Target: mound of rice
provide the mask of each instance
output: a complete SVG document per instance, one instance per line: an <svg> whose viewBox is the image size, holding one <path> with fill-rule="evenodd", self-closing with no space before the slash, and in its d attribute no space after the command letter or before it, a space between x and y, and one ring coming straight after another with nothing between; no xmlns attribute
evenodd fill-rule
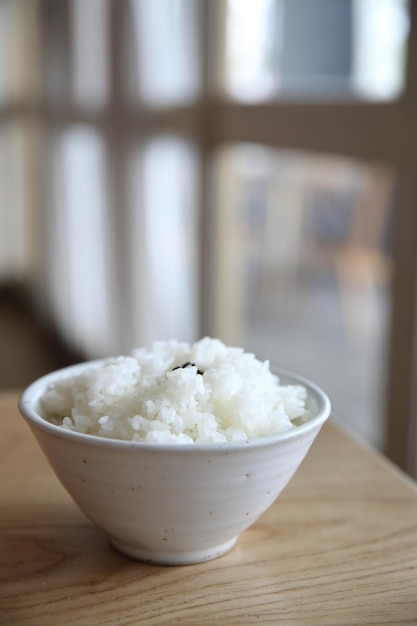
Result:
<svg viewBox="0 0 417 626"><path fill-rule="evenodd" d="M299 385L280 385L278 377L271 373L268 361L262 362L240 348L228 347L217 339L205 338L192 345L178 341L156 342L151 349L135 349L131 355L108 359L98 367L93 366L80 375L61 380L51 385L41 399L42 408L48 420L69 430L109 438L152 443L200 443L238 441L272 435L290 430L310 418L310 413L306 407L307 390Z"/></svg>

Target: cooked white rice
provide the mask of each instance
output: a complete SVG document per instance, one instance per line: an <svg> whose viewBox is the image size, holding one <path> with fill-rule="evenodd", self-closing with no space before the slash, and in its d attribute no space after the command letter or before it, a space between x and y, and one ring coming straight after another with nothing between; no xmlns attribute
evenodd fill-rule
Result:
<svg viewBox="0 0 417 626"><path fill-rule="evenodd" d="M79 375L58 381L51 385L40 401L48 420L69 430L109 438L152 443L203 443L247 440L284 432L309 419L310 413L306 405L308 391L301 385L280 385L278 377L271 373L268 361L262 362L240 348L228 347L217 339L205 338L192 345L175 341L156 342L151 349L135 349L131 355L107 359L99 368L93 366Z"/></svg>

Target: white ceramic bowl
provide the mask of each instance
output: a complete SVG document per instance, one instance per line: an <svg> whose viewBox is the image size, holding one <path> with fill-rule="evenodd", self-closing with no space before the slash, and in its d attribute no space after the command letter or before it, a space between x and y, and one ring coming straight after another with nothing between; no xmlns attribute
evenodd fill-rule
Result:
<svg viewBox="0 0 417 626"><path fill-rule="evenodd" d="M107 533L116 548L130 557L149 562L165 564L188 564L213 559L225 553L233 547L241 533L255 522L270 506L285 487L305 456L314 439L330 413L330 402L325 393L314 384L298 376L274 369L283 384L303 384L316 407L316 415L304 424L286 433L245 442L199 444L165 445L113 440L72 432L50 423L42 417L39 400L49 383L61 378L79 374L92 363L88 362L51 373L32 383L23 393L19 402L19 408L57 476L78 506L93 523Z"/></svg>

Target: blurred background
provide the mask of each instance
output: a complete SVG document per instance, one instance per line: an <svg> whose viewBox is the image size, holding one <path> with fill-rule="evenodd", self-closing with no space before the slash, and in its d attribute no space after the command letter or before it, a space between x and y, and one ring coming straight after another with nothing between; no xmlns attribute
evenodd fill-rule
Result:
<svg viewBox="0 0 417 626"><path fill-rule="evenodd" d="M415 167L417 163L415 5L404 0L60 0L0 0L0 388L20 388L47 371L81 360L128 352L134 347L173 337L190 342L208 334L250 351L276 365L309 376L328 391L337 416L363 440L385 452L397 463L416 476L415 327L417 236Z"/></svg>

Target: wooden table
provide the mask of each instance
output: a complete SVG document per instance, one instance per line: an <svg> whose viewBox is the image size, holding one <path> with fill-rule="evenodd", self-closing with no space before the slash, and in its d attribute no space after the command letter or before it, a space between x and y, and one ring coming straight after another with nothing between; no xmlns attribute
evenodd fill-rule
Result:
<svg viewBox="0 0 417 626"><path fill-rule="evenodd" d="M374 452L358 444L332 423L325 426L290 485L266 514L242 536L232 552L214 561L192 566L166 567L143 564L123 557L111 548L104 534L94 528L78 510L52 473L26 424L17 412L17 393L2 393L0 397L1 454L0 513L0 625L60 626L153 624L158 625L288 624L305 625L417 624L417 493L415 485Z"/></svg>

